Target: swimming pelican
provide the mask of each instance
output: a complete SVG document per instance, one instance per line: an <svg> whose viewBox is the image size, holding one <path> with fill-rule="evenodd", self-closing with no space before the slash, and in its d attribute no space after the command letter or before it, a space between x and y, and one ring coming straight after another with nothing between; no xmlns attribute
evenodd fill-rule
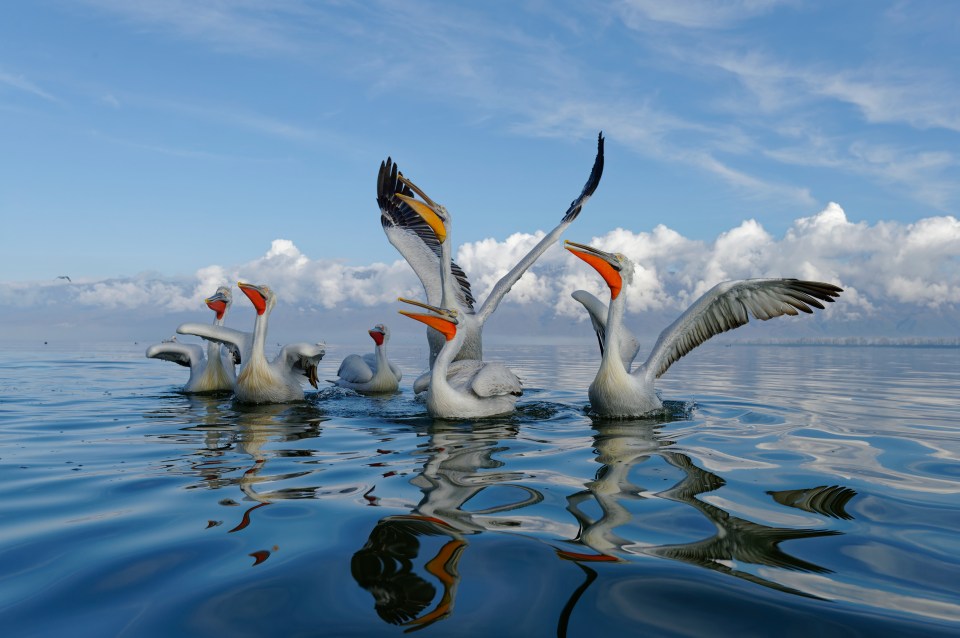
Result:
<svg viewBox="0 0 960 638"><path fill-rule="evenodd" d="M240 360L239 352L234 349L221 346L218 342L208 341L205 356L203 348L199 345L178 343L175 338L150 346L146 351L146 357L170 361L190 368L190 376L183 390L192 393L232 390L236 381L235 366ZM220 286L214 295L205 300L206 305L215 312L214 326L222 326L227 312L232 302L232 293L228 287Z"/></svg>
<svg viewBox="0 0 960 638"><path fill-rule="evenodd" d="M580 195L570 204L559 225L550 232L497 283L477 311L467 275L451 258L450 238L453 219L446 208L427 197L423 191L403 176L390 158L381 164L378 176L377 197L381 212L381 223L388 238L411 266L421 281L429 304L439 307L457 309L458 330L463 336L463 345L453 360L482 360L482 328L511 288L544 252L557 241L563 232L576 218L599 184L604 166L604 139L601 131L598 137L598 150L591 173ZM428 330L431 370L444 343L443 337L433 330ZM415 381L414 389L418 392L427 388L429 372ZM416 193L423 201L413 199Z"/></svg>
<svg viewBox="0 0 960 638"><path fill-rule="evenodd" d="M609 287L611 298L604 325L597 331L602 343L602 358L599 371L588 389L592 411L600 416L622 418L640 416L661 408L662 404L654 389L654 382L676 361L714 335L748 324L750 314L760 320L786 315L797 315L799 311L812 314L812 307L824 309L820 301L831 302L842 292L841 288L828 283L777 278L728 281L716 285L697 300L660 334L647 361L630 372L624 362L623 323L626 296L621 290L632 282L634 267L632 262L620 253L609 253L586 245L565 241L565 248L597 270Z"/></svg>
<svg viewBox="0 0 960 638"><path fill-rule="evenodd" d="M240 332L223 327L192 323L182 324L176 331L182 334L191 334L236 347L241 354L243 362L237 377L235 389L235 399L247 403L280 403L302 400L304 395L299 376L306 376L312 387L317 388L317 364L325 354L324 344L296 343L284 346L272 362L268 362L264 350L266 339L269 315L276 304L276 294L267 286L237 282L240 288L253 304L257 312L253 333Z"/></svg>
<svg viewBox="0 0 960 638"><path fill-rule="evenodd" d="M426 401L429 414L436 418L452 419L496 416L513 412L518 397L522 395L522 384L515 374L502 364L485 362L477 360L460 360L456 375L447 370L465 340L464 332L459 330L460 314L456 309L444 309L427 304L401 298L400 301L427 309L431 313L417 313L406 311L400 313L423 323L439 332L446 339L433 365Z"/></svg>
<svg viewBox="0 0 960 638"><path fill-rule="evenodd" d="M375 343L375 351L364 355L350 354L342 362L337 373L338 379L330 382L342 387L364 394L397 392L402 375L399 368L387 359L386 344L389 339L389 329L383 324L378 324L368 332Z"/></svg>

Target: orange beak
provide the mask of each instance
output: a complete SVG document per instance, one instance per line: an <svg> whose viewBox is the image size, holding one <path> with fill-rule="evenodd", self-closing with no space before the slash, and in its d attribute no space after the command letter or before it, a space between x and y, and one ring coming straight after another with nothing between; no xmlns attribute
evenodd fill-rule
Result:
<svg viewBox="0 0 960 638"><path fill-rule="evenodd" d="M218 292L218 293L204 300L207 306L216 313L217 320L222 320L227 308L227 299L222 293Z"/></svg>
<svg viewBox="0 0 960 638"><path fill-rule="evenodd" d="M260 287L252 284L247 284L242 282L238 282L238 286L241 290L250 300L256 309L258 315L263 315L266 308L266 298Z"/></svg>
<svg viewBox="0 0 960 638"><path fill-rule="evenodd" d="M619 266L612 254L604 252L586 245L565 241L565 248L591 266L599 273L610 288L611 300L616 299L620 292L623 284Z"/></svg>
<svg viewBox="0 0 960 638"><path fill-rule="evenodd" d="M457 321L455 312L428 305L420 302L399 298L399 301L422 307L436 314L417 313L401 310L399 313L421 322L443 334L446 340L449 341L455 337L457 330Z"/></svg>

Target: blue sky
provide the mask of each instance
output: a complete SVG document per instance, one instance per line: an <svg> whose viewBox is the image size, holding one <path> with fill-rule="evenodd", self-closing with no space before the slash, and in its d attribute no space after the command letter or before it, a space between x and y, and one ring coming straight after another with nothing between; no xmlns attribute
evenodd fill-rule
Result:
<svg viewBox="0 0 960 638"><path fill-rule="evenodd" d="M87 283L148 273L156 279L186 277L215 266L233 272L267 255L276 239L290 240L302 256L360 268L399 259L381 230L374 194L377 168L387 155L456 216L456 240L459 245L552 228L583 185L592 164L598 130L607 136L606 169L599 190L566 236L579 242L605 236L616 228L643 235L662 224L687 240L709 246L750 219L776 240L836 202L849 223L876 236L904 237L923 220L947 220L937 238L940 260L918 285L929 286L941 272L950 301L960 288L951 268L960 250L955 232L960 179L960 6L948 0L813 2L798 0L627 0L612 2L306 2L298 0L41 0L0 5L0 201L5 241L0 257L0 283L48 282L62 274ZM893 243L875 254L897 254Z"/></svg>

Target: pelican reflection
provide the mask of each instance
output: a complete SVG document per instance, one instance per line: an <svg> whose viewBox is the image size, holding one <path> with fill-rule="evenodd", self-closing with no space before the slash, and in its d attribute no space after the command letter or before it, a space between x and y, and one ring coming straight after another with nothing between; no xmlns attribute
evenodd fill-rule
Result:
<svg viewBox="0 0 960 638"><path fill-rule="evenodd" d="M500 441L516 438L517 427L507 422L461 427L435 422L428 429L427 458L422 468L409 482L420 490L422 497L410 513L383 517L372 530L364 547L355 553L351 562L351 572L358 585L373 595L376 613L386 622L407 627L410 632L451 616L460 579L458 564L469 545L468 536L484 531L513 529L521 526L519 518L507 514L541 502L544 496L538 491L515 482L523 478L523 473L498 471L504 464L493 456L507 448ZM491 506L475 509L466 509L469 502L492 486L498 486ZM441 588L439 598L434 582Z"/></svg>
<svg viewBox="0 0 960 638"><path fill-rule="evenodd" d="M632 555L646 555L672 559L723 573L778 590L805 596L809 595L746 571L746 566L766 566L813 573L828 573L829 569L786 553L780 545L787 541L836 535L842 532L826 529L800 529L769 526L732 515L719 507L697 497L725 486L724 478L698 467L688 455L671 449L674 443L658 435L660 421L595 422L594 445L601 468L597 471L595 479L585 484L586 489L568 496L568 509L580 525L579 533L571 542L580 547L575 550L559 550L560 556L584 564L601 561L625 561ZM672 544L643 543L641 539L626 539L617 530L639 517L628 507L631 501L649 501L663 499L691 507L701 514L716 530L711 536L697 541ZM660 459L683 473L683 478L669 488L659 490L631 482L631 473L639 464L652 459ZM777 502L807 503L820 488L782 492ZM844 488L836 488L827 500L843 511L838 499L853 492ZM592 517L583 510L587 502L596 503L601 513L599 517Z"/></svg>

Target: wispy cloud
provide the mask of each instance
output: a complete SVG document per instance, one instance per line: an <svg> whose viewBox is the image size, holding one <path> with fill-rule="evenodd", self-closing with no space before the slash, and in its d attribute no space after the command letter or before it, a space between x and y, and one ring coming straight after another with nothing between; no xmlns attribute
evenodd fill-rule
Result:
<svg viewBox="0 0 960 638"><path fill-rule="evenodd" d="M11 74L0 69L0 84L35 96L54 103L60 103L61 100L41 88L26 78L21 75Z"/></svg>
<svg viewBox="0 0 960 638"><path fill-rule="evenodd" d="M767 13L779 7L800 4L795 0L727 0L719 3L714 0L674 0L667 2L656 0L622 0L619 4L619 8L627 22L636 27L640 21L648 21L656 23L667 23L689 28L706 29L723 28Z"/></svg>

